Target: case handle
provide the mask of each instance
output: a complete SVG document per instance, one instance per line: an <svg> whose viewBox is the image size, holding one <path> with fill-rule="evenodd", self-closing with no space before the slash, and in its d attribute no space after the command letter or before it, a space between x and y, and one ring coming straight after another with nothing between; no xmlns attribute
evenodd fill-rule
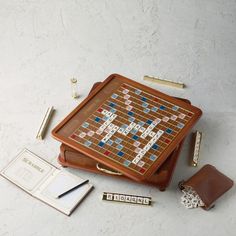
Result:
<svg viewBox="0 0 236 236"><path fill-rule="evenodd" d="M107 174L114 175L120 175L118 176L122 175L122 173L114 171L113 171L100 167L98 162L96 165L96 167L98 170L103 172Z"/></svg>

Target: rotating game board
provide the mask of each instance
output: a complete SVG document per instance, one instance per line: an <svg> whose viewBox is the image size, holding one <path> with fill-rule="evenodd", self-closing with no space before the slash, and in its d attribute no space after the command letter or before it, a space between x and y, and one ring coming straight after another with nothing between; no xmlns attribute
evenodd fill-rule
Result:
<svg viewBox="0 0 236 236"><path fill-rule="evenodd" d="M110 76L100 85L73 111L52 131L52 135L61 142L110 167L137 181L142 181L149 178L162 164L187 134L202 114L201 110L191 105L119 75L115 74Z"/></svg>

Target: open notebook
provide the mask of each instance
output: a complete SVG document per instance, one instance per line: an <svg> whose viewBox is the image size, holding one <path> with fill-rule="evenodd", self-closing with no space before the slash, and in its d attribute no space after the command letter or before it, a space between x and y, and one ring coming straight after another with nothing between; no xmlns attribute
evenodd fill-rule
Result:
<svg viewBox="0 0 236 236"><path fill-rule="evenodd" d="M88 183L70 192L64 196L60 198L58 198L59 195L75 187L85 180L58 168L47 162L29 150L25 149L19 153L0 173L4 177L9 180L28 193L58 210L67 215L70 215L76 207L89 192L93 187L92 185Z"/></svg>

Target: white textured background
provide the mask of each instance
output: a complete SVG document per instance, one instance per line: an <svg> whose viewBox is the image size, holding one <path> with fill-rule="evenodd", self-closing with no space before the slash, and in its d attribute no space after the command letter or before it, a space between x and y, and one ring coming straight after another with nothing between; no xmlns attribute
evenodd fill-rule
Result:
<svg viewBox="0 0 236 236"><path fill-rule="evenodd" d="M60 144L47 135L44 141L37 141L35 137L39 125L48 106L53 104L57 110L51 128L73 109L87 94L94 82L103 80L110 74L116 72L146 84L171 95L189 98L193 104L202 108L204 115L195 128L204 132L200 167L207 163L212 164L236 181L236 135L236 18L236 2L232 0L142 0L112 1L32 0L0 1L0 169L24 147L26 147L55 164ZM177 189L178 181L189 177L198 170L187 165L187 155L189 147L187 140L176 170L172 184L166 192L160 192L155 188L117 180L80 171L70 171L90 180L95 185L95 189L71 217L67 217L24 193L4 179L0 177L0 236L11 235L56 235L165 235L236 235L236 207L235 188L223 196L217 203L215 208L208 212L201 209L187 210L179 202L181 194ZM147 195L152 196L155 201L154 207L142 207L101 202L102 191L113 191ZM168 88L150 83L145 83L142 78L144 74L152 75L171 80L183 81L188 87L183 90ZM70 85L69 80L72 76L78 79L81 99L73 100L70 96Z"/></svg>

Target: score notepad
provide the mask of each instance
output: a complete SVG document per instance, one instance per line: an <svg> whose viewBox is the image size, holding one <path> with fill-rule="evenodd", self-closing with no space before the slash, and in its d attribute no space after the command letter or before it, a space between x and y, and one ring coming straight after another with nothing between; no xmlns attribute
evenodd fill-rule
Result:
<svg viewBox="0 0 236 236"><path fill-rule="evenodd" d="M4 177L34 197L35 197L67 215L70 215L76 207L89 192L93 188L92 184L88 183L70 192L64 196L60 198L58 198L59 195L75 187L84 181L84 179L59 169L41 158L27 149L22 150L0 173Z"/></svg>

